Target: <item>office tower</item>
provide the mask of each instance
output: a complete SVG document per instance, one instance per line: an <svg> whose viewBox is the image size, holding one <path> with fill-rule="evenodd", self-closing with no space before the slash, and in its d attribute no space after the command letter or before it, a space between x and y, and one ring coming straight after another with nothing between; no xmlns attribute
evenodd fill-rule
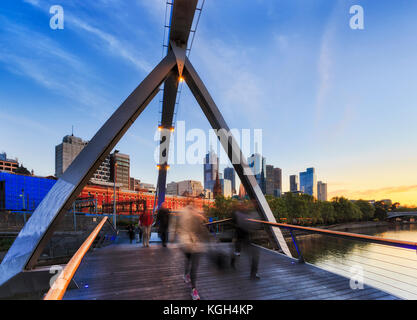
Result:
<svg viewBox="0 0 417 320"><path fill-rule="evenodd" d="M298 192L299 190L299 177L296 175L291 175L290 178L290 192Z"/></svg>
<svg viewBox="0 0 417 320"><path fill-rule="evenodd" d="M235 172L234 168L232 167L229 168L229 167L224 169L224 179L230 180L231 182L232 193L233 195L237 193L236 187Z"/></svg>
<svg viewBox="0 0 417 320"><path fill-rule="evenodd" d="M324 183L320 181L317 184L317 196L318 200L323 201L327 201L327 183Z"/></svg>
<svg viewBox="0 0 417 320"><path fill-rule="evenodd" d="M226 179L221 179L220 182L222 193L222 195L226 198L228 198L232 197L232 185L230 180Z"/></svg>
<svg viewBox="0 0 417 320"><path fill-rule="evenodd" d="M266 195L274 195L274 167L271 165L266 165Z"/></svg>
<svg viewBox="0 0 417 320"><path fill-rule="evenodd" d="M168 183L166 189L166 195L178 195L178 183L174 182L170 182L172 183Z"/></svg>
<svg viewBox="0 0 417 320"><path fill-rule="evenodd" d="M88 143L87 141L83 141L81 138L70 135L66 135L63 139L61 144L55 147L55 177L60 178L73 161ZM98 169L93 175L90 181L94 183L106 182L110 182L111 174L111 160L109 154L105 159Z"/></svg>
<svg viewBox="0 0 417 320"><path fill-rule="evenodd" d="M212 151L211 151L206 154L206 156L204 160L204 189L209 189L213 191L214 184L219 168L219 160L216 154Z"/></svg>
<svg viewBox="0 0 417 320"><path fill-rule="evenodd" d="M63 138L62 143L55 147L55 177L60 178L73 161L87 144L88 142L84 141L80 138L72 135L68 135Z"/></svg>
<svg viewBox="0 0 417 320"><path fill-rule="evenodd" d="M181 181L177 183L178 187L178 195L183 196L188 196L197 197L201 195L203 193L204 189L201 183L202 182L197 181L188 180L184 181Z"/></svg>
<svg viewBox="0 0 417 320"><path fill-rule="evenodd" d="M274 196L279 197L281 196L282 192L282 169L280 168L274 168L273 171L273 192Z"/></svg>
<svg viewBox="0 0 417 320"><path fill-rule="evenodd" d="M89 180L92 182L110 182L111 172L111 158L109 154L97 170L93 175L93 177Z"/></svg>
<svg viewBox="0 0 417 320"><path fill-rule="evenodd" d="M129 190L130 182L130 159L129 155L119 153L117 150L110 156L111 162L111 180L117 184L121 185L122 188Z"/></svg>
<svg viewBox="0 0 417 320"><path fill-rule="evenodd" d="M17 159L9 159L8 160L7 155L4 151L4 153L0 153L0 171L13 172L13 173L17 171L19 166Z"/></svg>
<svg viewBox="0 0 417 320"><path fill-rule="evenodd" d="M251 168L254 175L261 189L264 194L266 193L266 159L259 154L257 153L251 155L248 159L248 166Z"/></svg>
<svg viewBox="0 0 417 320"><path fill-rule="evenodd" d="M304 172L300 172L300 191L303 193L308 194L316 198L317 198L317 177L314 168L306 168L308 169Z"/></svg>

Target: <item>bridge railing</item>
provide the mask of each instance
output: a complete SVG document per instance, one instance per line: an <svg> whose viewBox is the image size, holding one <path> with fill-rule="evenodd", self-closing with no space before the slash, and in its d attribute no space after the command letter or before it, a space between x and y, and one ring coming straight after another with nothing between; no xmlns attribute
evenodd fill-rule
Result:
<svg viewBox="0 0 417 320"><path fill-rule="evenodd" d="M308 262L332 272L340 274L353 281L361 280L365 284L381 289L399 297L407 299L417 299L417 242L403 240L399 240L361 234L294 225L270 222L259 220L249 219L247 220L268 227L280 227L286 237L289 246L300 263ZM209 226L232 223L231 218L206 224ZM352 285L361 287L358 283Z"/></svg>
<svg viewBox="0 0 417 320"><path fill-rule="evenodd" d="M89 236L74 255L54 282L47 294L45 295L44 300L62 300L67 288L79 266L82 260L90 248L94 243L101 230L108 219L106 215L100 222Z"/></svg>

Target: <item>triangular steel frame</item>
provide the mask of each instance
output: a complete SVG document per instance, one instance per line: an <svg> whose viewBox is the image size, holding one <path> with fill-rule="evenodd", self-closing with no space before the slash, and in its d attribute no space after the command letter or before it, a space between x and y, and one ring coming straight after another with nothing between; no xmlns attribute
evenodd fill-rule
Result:
<svg viewBox="0 0 417 320"><path fill-rule="evenodd" d="M259 212L266 221L276 222L272 212L255 178L223 117L200 77L185 54L184 46L171 42L171 47L167 54L162 60L112 115L75 159L39 205L21 231L4 258L0 266L0 286L4 285L14 277L25 270L30 270L34 268L42 251L52 236L57 226L94 173L130 127L157 94L161 85L165 82L165 88L170 85L172 90L165 90L164 95L178 89L178 76L183 77L213 129L217 130L218 137L222 145L234 167L249 197L255 201ZM279 228L269 227L269 234L286 255L292 255ZM168 149L163 157L161 153L162 164L166 164L168 157ZM167 133L165 138L169 139L171 133ZM166 181L166 170L162 178ZM173 121L171 112L169 121ZM175 108L175 94L173 95Z"/></svg>

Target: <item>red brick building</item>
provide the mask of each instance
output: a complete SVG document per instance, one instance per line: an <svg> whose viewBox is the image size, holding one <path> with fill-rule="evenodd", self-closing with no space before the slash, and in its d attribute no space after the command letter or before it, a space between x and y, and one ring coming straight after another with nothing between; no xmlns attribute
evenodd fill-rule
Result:
<svg viewBox="0 0 417 320"><path fill-rule="evenodd" d="M83 190L79 197L84 199L89 198L94 198L97 204L98 212L101 212L103 204L113 204L113 199L114 187L88 184ZM146 210L153 210L155 199L155 194L144 191L133 191L116 188L116 202L118 203L135 202L139 200L146 200ZM185 206L190 199L194 199L194 205L202 211L204 205L214 205L214 200L210 199L196 198L191 198L179 196L166 195L166 203L168 208L173 211L179 210Z"/></svg>

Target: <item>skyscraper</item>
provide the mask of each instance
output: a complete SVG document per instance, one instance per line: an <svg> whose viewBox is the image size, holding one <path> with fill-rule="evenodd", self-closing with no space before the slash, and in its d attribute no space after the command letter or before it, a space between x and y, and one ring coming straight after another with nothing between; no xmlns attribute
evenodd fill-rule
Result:
<svg viewBox="0 0 417 320"><path fill-rule="evenodd" d="M232 195L233 194L237 194L236 185L235 175L235 171L233 167L229 167L224 169L224 179L230 180L231 182Z"/></svg>
<svg viewBox="0 0 417 320"><path fill-rule="evenodd" d="M80 138L72 135L68 135L63 138L62 144L55 146L55 177L60 178L73 161L88 143L87 141L84 141ZM111 170L110 159L110 155L105 158L105 160L100 165L100 166L94 174L91 180L93 183L100 182L110 182Z"/></svg>
<svg viewBox="0 0 417 320"><path fill-rule="evenodd" d="M271 165L266 165L266 195L274 195L274 167Z"/></svg>
<svg viewBox="0 0 417 320"><path fill-rule="evenodd" d="M290 178L290 192L298 192L299 190L299 180L297 175L291 175Z"/></svg>
<svg viewBox="0 0 417 320"><path fill-rule="evenodd" d="M119 152L115 151L111 156L111 177L112 181L122 185L123 189L129 189L130 183L130 159L129 155L119 153Z"/></svg>
<svg viewBox="0 0 417 320"><path fill-rule="evenodd" d="M84 141L80 138L72 135L68 135L63 138L62 143L55 147L55 177L60 178L73 161L87 144L88 142Z"/></svg>
<svg viewBox="0 0 417 320"><path fill-rule="evenodd" d="M324 183L320 181L317 184L317 191L318 197L317 195L318 200L323 201L327 201L327 183Z"/></svg>
<svg viewBox="0 0 417 320"><path fill-rule="evenodd" d="M213 189L216 178L219 168L219 160L216 154L212 151L211 151L206 154L206 156L204 162L204 189L208 189L213 191Z"/></svg>
<svg viewBox="0 0 417 320"><path fill-rule="evenodd" d="M306 168L308 169L304 172L300 172L300 191L306 194L308 194L316 198L317 198L317 177L314 168Z"/></svg>
<svg viewBox="0 0 417 320"><path fill-rule="evenodd" d="M248 166L253 169L252 170L255 177L261 189L264 194L266 193L266 159L259 154L257 153L256 153L251 155L248 159Z"/></svg>
<svg viewBox="0 0 417 320"><path fill-rule="evenodd" d="M273 175L274 188L273 186L274 194L276 196L281 196L282 192L282 169L280 168L274 168Z"/></svg>

